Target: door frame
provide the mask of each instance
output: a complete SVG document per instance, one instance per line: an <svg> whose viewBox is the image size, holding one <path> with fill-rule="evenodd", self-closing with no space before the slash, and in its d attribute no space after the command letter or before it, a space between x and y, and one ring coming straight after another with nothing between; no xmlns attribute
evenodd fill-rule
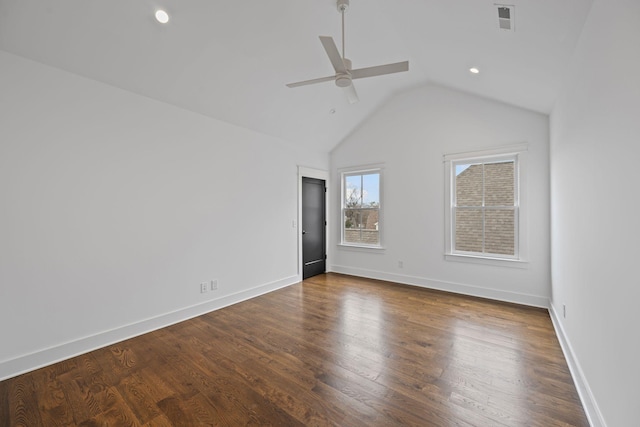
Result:
<svg viewBox="0 0 640 427"><path fill-rule="evenodd" d="M331 223L329 214L330 210L330 188L329 172L325 170L316 169L300 166L298 166L298 215L296 231L298 239L298 263L297 274L300 281L302 280L303 270L302 241L302 235L301 231L302 223L302 178L304 177L325 180L325 185L327 190L325 194L325 218L327 223L325 237L325 253L327 254L326 267L326 272L330 271L331 259L330 253L328 249L331 233Z"/></svg>

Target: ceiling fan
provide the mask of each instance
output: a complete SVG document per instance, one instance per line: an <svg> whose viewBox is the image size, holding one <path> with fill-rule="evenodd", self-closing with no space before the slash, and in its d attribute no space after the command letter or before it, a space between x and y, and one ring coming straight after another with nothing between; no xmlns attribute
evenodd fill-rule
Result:
<svg viewBox="0 0 640 427"><path fill-rule="evenodd" d="M357 69L353 70L351 60L345 58L344 25L344 15L349 7L349 0L337 0L337 7L342 17L342 55L340 54L332 37L324 36L319 37L322 44L333 66L336 73L335 75L293 83L285 85L291 88L334 80L337 87L343 88L350 104L357 103L359 99L352 82L353 79L357 79L401 72L408 71L409 64L408 61Z"/></svg>

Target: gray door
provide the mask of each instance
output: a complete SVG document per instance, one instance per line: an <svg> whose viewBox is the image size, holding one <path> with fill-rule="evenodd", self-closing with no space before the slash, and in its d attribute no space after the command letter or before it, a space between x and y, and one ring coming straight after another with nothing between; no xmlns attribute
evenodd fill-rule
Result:
<svg viewBox="0 0 640 427"><path fill-rule="evenodd" d="M326 268L326 228L325 207L326 189L324 180L302 177L302 244L303 266L303 279L324 273Z"/></svg>

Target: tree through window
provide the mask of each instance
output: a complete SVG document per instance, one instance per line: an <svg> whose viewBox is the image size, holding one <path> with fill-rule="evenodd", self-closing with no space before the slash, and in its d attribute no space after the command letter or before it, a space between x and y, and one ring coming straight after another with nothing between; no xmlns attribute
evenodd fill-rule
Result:
<svg viewBox="0 0 640 427"><path fill-rule="evenodd" d="M342 243L366 246L380 246L380 170L343 173L342 191L343 197L343 228Z"/></svg>

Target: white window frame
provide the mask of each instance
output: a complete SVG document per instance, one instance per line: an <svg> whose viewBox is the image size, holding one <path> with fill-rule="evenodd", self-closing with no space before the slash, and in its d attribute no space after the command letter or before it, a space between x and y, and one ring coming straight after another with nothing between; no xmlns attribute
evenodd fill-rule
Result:
<svg viewBox="0 0 640 427"><path fill-rule="evenodd" d="M383 209L384 203L383 199L384 197L383 193L384 169L382 165L370 165L360 167L340 169L339 171L340 175L341 189L340 193L341 197L340 224L340 241L339 246L347 248L356 248L380 250L384 249L383 242L384 218ZM379 243L376 245L361 243L345 242L345 226L344 221L345 215L346 181L346 177L373 173L379 174L379 196L378 219L378 231Z"/></svg>
<svg viewBox="0 0 640 427"><path fill-rule="evenodd" d="M448 154L444 156L445 182L445 258L448 261L455 261L522 268L526 268L528 257L527 226L526 173L528 144L524 143L509 146L470 152ZM458 251L455 248L455 175L456 165L461 164L488 163L515 160L514 207L515 220L514 241L514 255L505 255Z"/></svg>

